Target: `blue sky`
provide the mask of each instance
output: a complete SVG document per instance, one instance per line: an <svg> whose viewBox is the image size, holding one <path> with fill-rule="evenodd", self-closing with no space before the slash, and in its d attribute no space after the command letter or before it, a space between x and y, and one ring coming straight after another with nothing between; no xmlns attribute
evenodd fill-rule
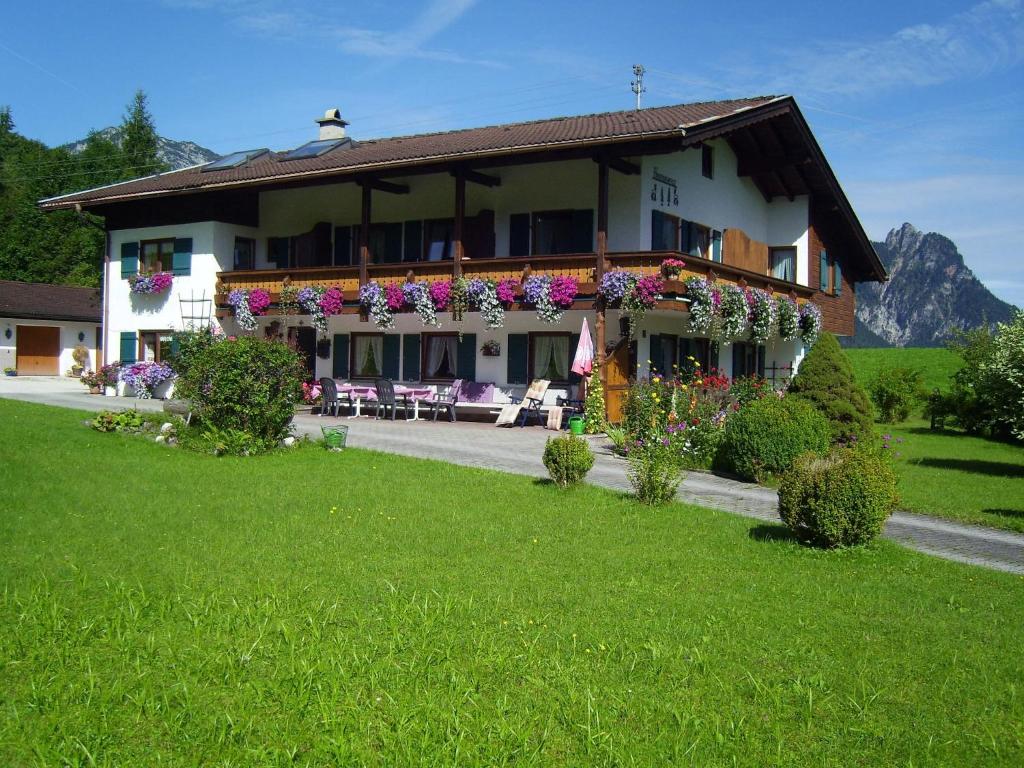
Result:
<svg viewBox="0 0 1024 768"><path fill-rule="evenodd" d="M313 137L313 118L329 106L340 106L358 139L631 107L631 64L647 66L645 106L768 93L795 94L871 237L879 239L904 221L953 237L976 273L1001 297L1024 307L1024 9L1022 0L863 2L723 2L573 3L442 0L347 3L264 0L138 0L124 3L18 3L7 9L0 33L0 103L11 104L19 132L54 145L82 137L88 130L117 123L135 87L147 90L160 133L172 138L193 140L220 152L260 146L283 149Z"/></svg>

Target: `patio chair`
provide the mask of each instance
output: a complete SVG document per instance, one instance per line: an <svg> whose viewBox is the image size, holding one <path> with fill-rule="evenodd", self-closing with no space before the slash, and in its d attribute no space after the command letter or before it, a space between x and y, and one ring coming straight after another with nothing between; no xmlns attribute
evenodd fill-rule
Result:
<svg viewBox="0 0 1024 768"><path fill-rule="evenodd" d="M408 399L406 395L396 396L393 382L388 379L377 379L374 386L376 391L376 399L377 403L376 418L388 418L388 410L390 407L390 419L394 422L396 415L396 411L398 407L402 407L404 412L408 412L409 404Z"/></svg>
<svg viewBox="0 0 1024 768"><path fill-rule="evenodd" d="M443 412L447 413L448 419L451 423L457 421L456 408L463 383L462 379L456 379L453 382L447 394L436 393L430 403L432 420L436 422L439 414Z"/></svg>
<svg viewBox="0 0 1024 768"><path fill-rule="evenodd" d="M337 417L342 403L336 383L333 379L324 377L319 380L321 391L321 402L320 415L323 416L330 411ZM351 412L352 405L351 398L346 395L347 403Z"/></svg>
<svg viewBox="0 0 1024 768"><path fill-rule="evenodd" d="M544 397L550 384L549 380L538 379L533 381L522 399L511 397L511 402L503 408L496 422L497 426L506 426L514 424L518 418L520 428L525 426L530 414L534 416L538 423L542 422L541 408L543 404Z"/></svg>

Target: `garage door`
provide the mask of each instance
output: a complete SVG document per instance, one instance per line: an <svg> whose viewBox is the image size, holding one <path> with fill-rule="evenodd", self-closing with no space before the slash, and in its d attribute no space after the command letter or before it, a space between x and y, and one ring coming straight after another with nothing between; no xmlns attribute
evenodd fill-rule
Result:
<svg viewBox="0 0 1024 768"><path fill-rule="evenodd" d="M17 369L19 375L59 375L60 327L32 326L19 326L17 328Z"/></svg>

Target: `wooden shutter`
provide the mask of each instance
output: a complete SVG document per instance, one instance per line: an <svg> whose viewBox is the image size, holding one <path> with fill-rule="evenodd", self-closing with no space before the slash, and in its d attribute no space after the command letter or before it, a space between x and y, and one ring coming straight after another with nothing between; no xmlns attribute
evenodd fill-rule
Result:
<svg viewBox="0 0 1024 768"><path fill-rule="evenodd" d="M838 259L834 259L833 264L833 291L836 297L841 296L842 288L842 277L840 263Z"/></svg>
<svg viewBox="0 0 1024 768"><path fill-rule="evenodd" d="M530 213L519 213L510 215L510 225L509 256L513 257L530 256Z"/></svg>
<svg viewBox="0 0 1024 768"><path fill-rule="evenodd" d="M352 234L351 227L346 225L335 227L334 232L334 242L333 249L334 265L339 266L346 266L352 264L351 252Z"/></svg>
<svg viewBox="0 0 1024 768"><path fill-rule="evenodd" d="M121 244L121 278L124 279L138 274L139 256L139 242L127 242Z"/></svg>
<svg viewBox="0 0 1024 768"><path fill-rule="evenodd" d="M401 222L384 224L384 254L380 261L384 263L399 263L402 259L403 226Z"/></svg>
<svg viewBox="0 0 1024 768"><path fill-rule="evenodd" d="M684 219L680 223L681 251L695 257L699 257L697 238L696 238L693 224L689 221Z"/></svg>
<svg viewBox="0 0 1024 768"><path fill-rule="evenodd" d="M712 261L722 263L722 232L716 230L712 232L711 242L712 248Z"/></svg>
<svg viewBox="0 0 1024 768"><path fill-rule="evenodd" d="M394 380L399 378L400 366L399 368L400 358L401 338L399 334L387 334L383 336L382 353L383 357L382 366L382 374L384 378Z"/></svg>
<svg viewBox="0 0 1024 768"><path fill-rule="evenodd" d="M456 372L458 378L468 381L475 381L476 377L476 361L477 355L476 334L468 334L463 334L457 345L457 361Z"/></svg>
<svg viewBox="0 0 1024 768"><path fill-rule="evenodd" d="M421 338L420 334L404 334L402 338L402 380L412 382L419 381L421 377L420 370L420 360Z"/></svg>
<svg viewBox="0 0 1024 768"><path fill-rule="evenodd" d="M737 378L746 375L745 364L745 344L737 342L732 345L732 369L731 374L732 378Z"/></svg>
<svg viewBox="0 0 1024 768"><path fill-rule="evenodd" d="M332 377L338 379L349 379L349 344L350 338L348 334L333 334L332 371Z"/></svg>
<svg viewBox="0 0 1024 768"><path fill-rule="evenodd" d="M189 276L191 273L191 267L193 244L192 238L175 238L172 260L172 272L174 276Z"/></svg>
<svg viewBox="0 0 1024 768"><path fill-rule="evenodd" d="M661 343L661 338L659 334L649 334L649 353L648 358L650 361L650 366L649 375L653 375L654 371L663 372L662 364L663 366Z"/></svg>
<svg viewBox="0 0 1024 768"><path fill-rule="evenodd" d="M120 333L120 362L123 364L136 362L138 346L137 333L129 331Z"/></svg>
<svg viewBox="0 0 1024 768"><path fill-rule="evenodd" d="M286 269L289 265L289 253L290 247L289 238L285 237L270 237L268 240L268 259L277 269Z"/></svg>
<svg viewBox="0 0 1024 768"><path fill-rule="evenodd" d="M579 253L589 253L593 251L593 215L594 213L592 209L574 210L572 213L572 220L574 252Z"/></svg>
<svg viewBox="0 0 1024 768"><path fill-rule="evenodd" d="M829 268L827 252L822 250L819 255L819 289L823 292L827 292L829 287Z"/></svg>
<svg viewBox="0 0 1024 768"><path fill-rule="evenodd" d="M527 384L528 370L529 339L528 334L509 334L507 345L507 384Z"/></svg>
<svg viewBox="0 0 1024 768"><path fill-rule="evenodd" d="M332 239L332 227L330 223L326 222L317 222L311 231L313 252L312 257L314 266L331 266L333 258Z"/></svg>
<svg viewBox="0 0 1024 768"><path fill-rule="evenodd" d="M404 245L403 260L408 262L421 260L423 255L423 222L418 220L413 221L406 221L404 225Z"/></svg>

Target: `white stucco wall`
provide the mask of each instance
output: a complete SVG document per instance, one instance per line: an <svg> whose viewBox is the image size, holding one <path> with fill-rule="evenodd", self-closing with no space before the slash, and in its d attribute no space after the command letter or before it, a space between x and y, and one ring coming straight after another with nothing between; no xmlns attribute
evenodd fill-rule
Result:
<svg viewBox="0 0 1024 768"><path fill-rule="evenodd" d="M60 340L59 374L64 375L75 364L72 355L74 348L81 342L89 351L89 360L86 364L86 368L95 369L98 360L96 346L96 341L98 324L63 321L56 321L0 317L0 372L3 368L16 367L17 326L36 326L57 327L61 329ZM9 328L11 332L11 339L6 338L6 332ZM84 333L84 339L80 342L78 336Z"/></svg>

